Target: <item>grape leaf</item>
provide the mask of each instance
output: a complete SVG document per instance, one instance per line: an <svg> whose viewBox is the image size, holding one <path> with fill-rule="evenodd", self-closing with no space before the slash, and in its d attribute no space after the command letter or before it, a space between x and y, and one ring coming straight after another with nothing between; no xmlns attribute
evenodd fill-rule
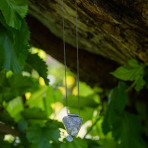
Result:
<svg viewBox="0 0 148 148"><path fill-rule="evenodd" d="M21 115L21 111L25 110L24 109L22 101L20 97L18 97L10 101L9 102L7 108L7 110L9 113L11 117L15 119L15 121L19 121L22 117Z"/></svg>
<svg viewBox="0 0 148 148"><path fill-rule="evenodd" d="M26 109L21 113L24 118L27 119L34 119L43 120L47 120L47 115L45 111L43 111L39 108L28 108Z"/></svg>
<svg viewBox="0 0 148 148"><path fill-rule="evenodd" d="M114 124L113 123L113 128L112 132L114 137L115 137L116 140L120 141L120 145L119 143L118 148L145 148L144 142L141 135L142 129L141 124L139 118L135 115L127 113L124 113L123 116L118 117L118 118Z"/></svg>
<svg viewBox="0 0 148 148"><path fill-rule="evenodd" d="M25 131L28 126L28 122L24 119L23 119L19 121L17 127L18 130L22 132L26 132Z"/></svg>
<svg viewBox="0 0 148 148"><path fill-rule="evenodd" d="M105 148L117 148L117 143L114 139L110 139L104 138L106 139L101 139L99 140L102 147Z"/></svg>
<svg viewBox="0 0 148 148"><path fill-rule="evenodd" d="M146 83L143 78L144 77L139 77L136 82L135 90L138 91L140 91Z"/></svg>
<svg viewBox="0 0 148 148"><path fill-rule="evenodd" d="M111 92L109 98L109 102L106 114L105 115L104 120L102 125L103 127L103 132L106 134L110 131L112 130L112 126L116 120L117 116L123 113L126 102L128 97L126 93L124 91L126 87L125 83L121 82L120 82L118 86L119 87L114 88Z"/></svg>
<svg viewBox="0 0 148 148"><path fill-rule="evenodd" d="M5 101L9 101L9 100L18 96L23 95L27 92L32 92L38 88L38 82L36 82L33 78L25 76L23 76L19 74L17 75L18 74L13 74L9 77L7 79L6 74L7 73L0 72L1 79L0 82L1 80L0 89L0 102L4 100Z"/></svg>
<svg viewBox="0 0 148 148"><path fill-rule="evenodd" d="M16 73L18 73L23 69L28 52L27 48L28 44L29 37L30 35L27 25L25 21L22 21L22 24L20 30L18 31L14 29L6 27L4 27L0 24L0 59L0 67L6 69L7 71L11 70Z"/></svg>
<svg viewBox="0 0 148 148"><path fill-rule="evenodd" d="M12 74L12 76L8 78L9 85L9 89L10 87L12 92L13 90L13 94L17 96L20 95L24 94L26 92L32 92L38 88L38 83L35 79L31 78L31 77L14 74L13 76Z"/></svg>
<svg viewBox="0 0 148 148"><path fill-rule="evenodd" d="M35 125L37 126L30 127L28 128L27 133L27 138L29 142L33 144L33 147L40 148L51 148L51 143L49 141L59 142L58 141L58 137L59 139L60 135L58 127L54 124L48 124L44 127L42 127Z"/></svg>
<svg viewBox="0 0 148 148"><path fill-rule="evenodd" d="M49 83L49 81L47 77L47 73L48 71L46 63L36 54L33 54L29 53L28 56L28 58L27 58L24 70L27 71L31 72L33 68L35 70L39 73L40 76L44 78L46 84L48 85Z"/></svg>
<svg viewBox="0 0 148 148"><path fill-rule="evenodd" d="M111 72L112 75L119 79L127 81L132 81L137 80L137 79L139 76L143 76L144 72L144 66L145 68L144 64L138 64L136 60L130 60L129 63L130 66L122 66L118 68L113 72Z"/></svg>
<svg viewBox="0 0 148 148"><path fill-rule="evenodd" d="M135 60L133 59L128 61L129 65L130 66L122 66L118 68L113 72L111 72L112 75L119 79L126 81L135 81L135 89L138 91L140 91L143 87L145 85L145 81L143 80L144 74L145 65L144 64L140 64Z"/></svg>
<svg viewBox="0 0 148 148"><path fill-rule="evenodd" d="M1 10L7 24L12 27L16 29L20 29L21 28L21 24L22 24L21 18L24 18L26 16L28 9L28 0L0 0L0 10Z"/></svg>
<svg viewBox="0 0 148 148"><path fill-rule="evenodd" d="M87 139L88 148L106 148L99 145L97 140ZM110 146L110 148L111 148L111 147Z"/></svg>

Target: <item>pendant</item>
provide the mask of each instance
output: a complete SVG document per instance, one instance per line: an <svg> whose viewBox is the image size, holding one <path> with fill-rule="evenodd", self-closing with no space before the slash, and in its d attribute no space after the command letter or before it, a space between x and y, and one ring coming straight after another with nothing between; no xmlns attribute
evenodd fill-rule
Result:
<svg viewBox="0 0 148 148"><path fill-rule="evenodd" d="M68 114L68 116L66 116L63 118L63 122L66 129L69 135L68 137L67 135L67 139L69 142L73 141L73 137L76 137L77 136L79 131L82 124L83 119L78 116L80 115L76 114Z"/></svg>

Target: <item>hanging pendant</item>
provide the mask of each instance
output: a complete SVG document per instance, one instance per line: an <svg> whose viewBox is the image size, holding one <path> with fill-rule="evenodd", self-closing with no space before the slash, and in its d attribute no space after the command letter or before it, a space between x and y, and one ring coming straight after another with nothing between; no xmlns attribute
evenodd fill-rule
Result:
<svg viewBox="0 0 148 148"><path fill-rule="evenodd" d="M63 118L63 122L66 129L69 135L68 137L67 135L67 139L69 142L73 141L73 137L76 137L77 136L79 131L82 124L83 119L78 116L80 115L76 114L68 114L68 116L66 116Z"/></svg>

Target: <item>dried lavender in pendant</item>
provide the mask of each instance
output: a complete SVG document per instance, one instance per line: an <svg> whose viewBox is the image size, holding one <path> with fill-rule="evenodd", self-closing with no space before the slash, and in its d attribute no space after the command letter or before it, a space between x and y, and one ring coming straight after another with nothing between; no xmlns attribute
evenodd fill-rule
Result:
<svg viewBox="0 0 148 148"><path fill-rule="evenodd" d="M63 122L67 131L68 132L70 136L75 137L76 137L80 129L82 122L82 118L81 118L77 116L73 116L75 115L71 114L67 116L66 115L63 119Z"/></svg>

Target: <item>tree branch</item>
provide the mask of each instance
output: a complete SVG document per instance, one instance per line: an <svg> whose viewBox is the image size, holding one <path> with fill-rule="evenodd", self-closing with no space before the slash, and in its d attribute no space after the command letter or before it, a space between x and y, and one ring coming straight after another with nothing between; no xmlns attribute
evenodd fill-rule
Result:
<svg viewBox="0 0 148 148"><path fill-rule="evenodd" d="M3 123L0 122L0 132L7 133L5 134L10 134L14 136L19 136L19 132L18 131L13 129L9 127Z"/></svg>
<svg viewBox="0 0 148 148"><path fill-rule="evenodd" d="M78 25L79 43L79 47L85 50L102 56L121 64L126 64L128 60L132 58L136 59L140 59L144 62L148 62L148 17L147 13L148 9L148 4L147 0L111 0L78 0ZM50 1L52 0L41 1L43 0L29 0L29 14L38 20L52 32L56 37L62 38L62 2L58 0ZM64 1L64 6L65 32L66 42L76 48L75 39L75 19L76 15L74 1L70 0L71 1Z"/></svg>

